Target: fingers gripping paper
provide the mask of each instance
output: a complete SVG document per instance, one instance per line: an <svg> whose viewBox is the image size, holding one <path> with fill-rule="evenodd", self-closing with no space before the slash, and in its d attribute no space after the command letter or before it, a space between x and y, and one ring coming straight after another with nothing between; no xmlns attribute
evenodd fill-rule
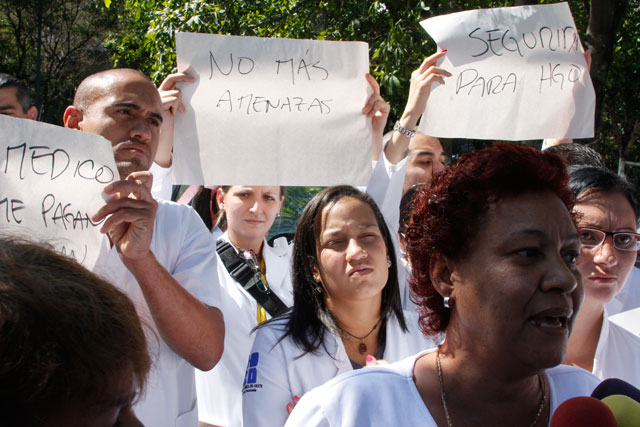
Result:
<svg viewBox="0 0 640 427"><path fill-rule="evenodd" d="M196 82L180 85L187 113L177 115L174 134L174 170L176 183L186 184L304 185L366 184L371 168L371 124L361 111L368 97L365 75L368 71L368 46L361 42L335 42L177 33L176 42L178 69L192 75Z"/></svg>
<svg viewBox="0 0 640 427"><path fill-rule="evenodd" d="M94 266L99 254L103 237L99 232L100 223L93 223L90 218L105 203L101 196L104 186L118 177L110 142L101 137L30 120L0 116L0 234L47 242L59 251L75 258L89 269Z"/></svg>
<svg viewBox="0 0 640 427"><path fill-rule="evenodd" d="M435 84L420 124L420 131L432 136L487 139L520 140L551 138L576 138L593 137L594 130L595 95L577 31L567 3L467 11L428 19L420 23L442 50L447 48L447 53L440 67L454 74L443 85Z"/></svg>

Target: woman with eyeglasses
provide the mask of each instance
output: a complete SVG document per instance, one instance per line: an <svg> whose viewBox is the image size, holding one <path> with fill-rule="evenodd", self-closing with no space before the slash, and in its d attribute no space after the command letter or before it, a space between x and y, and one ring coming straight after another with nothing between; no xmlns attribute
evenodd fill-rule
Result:
<svg viewBox="0 0 640 427"><path fill-rule="evenodd" d="M564 363L584 368L602 379L613 377L622 379L640 388L640 338L609 320L605 304L615 298L626 281L636 260L640 235L636 233L640 211L640 203L632 185L609 170L591 166L573 168L570 173L570 187L576 197L576 203L574 207L582 249L577 264L584 283L585 294L584 303L578 314L568 347Z"/></svg>

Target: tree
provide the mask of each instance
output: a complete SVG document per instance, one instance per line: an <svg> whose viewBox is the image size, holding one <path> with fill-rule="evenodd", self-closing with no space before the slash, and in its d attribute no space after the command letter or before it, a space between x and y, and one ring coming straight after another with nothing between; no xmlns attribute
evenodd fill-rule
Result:
<svg viewBox="0 0 640 427"><path fill-rule="evenodd" d="M52 2L40 0L0 0L0 50L4 53L0 58L0 69L21 79L32 88L36 89L38 70L37 57L38 45L40 45L41 57L40 71L41 75L40 95L41 105L41 120L57 124L61 123L63 110L73 97L76 85L86 76L93 72L112 67L111 53L107 51L102 41L110 31L115 31L119 25L115 10L107 10L101 4L88 0L67 0Z"/></svg>
<svg viewBox="0 0 640 427"><path fill-rule="evenodd" d="M259 0L248 2L221 0L213 2L201 0L126 0L130 10L147 29L137 35L113 38L112 46L120 46L124 39L128 55L115 54L117 64L142 63L157 82L175 68L174 30L241 35L339 40L363 40L370 44L371 71L381 84L383 97L393 105L389 122L393 123L403 109L410 74L426 56L434 51L435 45L419 26L419 21L435 15L476 8L557 2L550 0L524 0L502 1L480 0L399 0L377 1L353 0ZM640 133L638 100L640 96L637 61L640 51L637 41L640 36L640 16L638 0L569 0L570 6L583 42L593 51L592 78L597 95L596 138L581 142L595 144L610 166L624 165L624 160L638 160L639 155L636 142ZM640 171L629 171L634 176L640 176ZM131 51L140 55L136 58L131 57Z"/></svg>

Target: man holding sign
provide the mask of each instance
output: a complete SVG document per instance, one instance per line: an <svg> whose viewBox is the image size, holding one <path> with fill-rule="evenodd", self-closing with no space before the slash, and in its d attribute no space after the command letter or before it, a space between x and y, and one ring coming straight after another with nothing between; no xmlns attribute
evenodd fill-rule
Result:
<svg viewBox="0 0 640 427"><path fill-rule="evenodd" d="M194 366L202 370L209 370L217 363L223 351L224 327L221 311L209 305L218 300L215 287L210 282L216 273L214 243L197 214L188 207L154 200L150 192L152 177L148 171L156 153L162 120L162 104L157 90L148 78L135 70L121 69L101 72L88 77L79 85L73 104L66 109L63 120L66 127L101 135L111 141L120 179L105 188L107 202L93 217L94 221L105 220L101 230L106 236L96 270L124 290L134 302L141 318L153 327L159 339L150 339L151 348L156 341L154 368L150 377L148 390L135 407L136 414L146 426L178 425L197 425L197 412L195 404Z"/></svg>

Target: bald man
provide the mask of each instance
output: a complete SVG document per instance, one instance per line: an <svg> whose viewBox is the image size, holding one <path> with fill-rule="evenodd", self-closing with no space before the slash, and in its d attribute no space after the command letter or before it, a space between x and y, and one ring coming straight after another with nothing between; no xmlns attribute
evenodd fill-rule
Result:
<svg viewBox="0 0 640 427"><path fill-rule="evenodd" d="M36 120L38 115L38 111L36 107L31 104L29 90L23 82L10 75L4 73L0 73L0 114L21 118Z"/></svg>
<svg viewBox="0 0 640 427"><path fill-rule="evenodd" d="M162 121L162 106L160 97L154 85L145 75L129 68L101 72L88 77L78 87L73 104L65 110L63 119L65 127L101 135L111 142L120 178L105 188L108 201L94 217L93 221L103 221L101 232L106 234L96 272L121 288L134 302L141 319L151 325L157 336L150 338L151 353L156 356L146 392L134 408L137 415L146 426L197 425L198 421L196 405L194 369L209 370L217 363L223 351L224 325L221 312L213 306L218 300L215 242L197 214L187 206L155 201L150 193L152 177L148 171L156 153Z"/></svg>

